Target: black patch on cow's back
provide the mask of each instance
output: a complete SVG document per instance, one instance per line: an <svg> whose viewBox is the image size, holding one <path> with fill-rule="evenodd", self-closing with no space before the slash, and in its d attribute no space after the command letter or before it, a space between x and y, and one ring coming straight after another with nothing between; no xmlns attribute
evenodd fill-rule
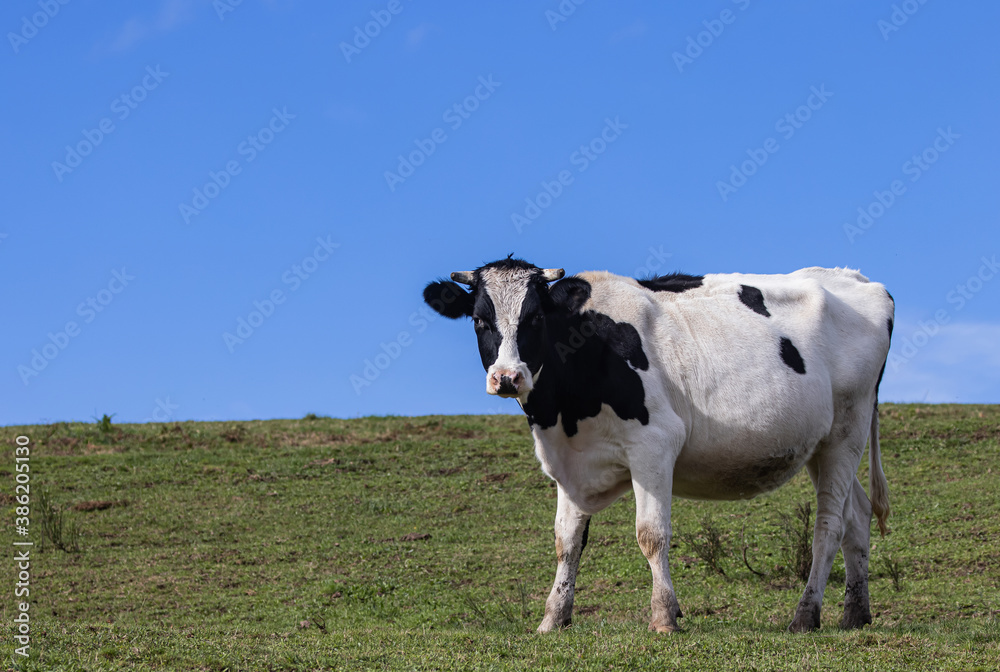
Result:
<svg viewBox="0 0 1000 672"><path fill-rule="evenodd" d="M781 357L785 364L797 373L802 374L806 374L805 364L799 352L790 339L783 336L780 340L780 351Z"/></svg>
<svg viewBox="0 0 1000 672"><path fill-rule="evenodd" d="M575 436L580 420L598 415L605 403L623 420L638 419L643 426L649 423L649 417L642 380L636 370L648 370L649 361L643 349L640 335L634 326L626 322L617 322L608 315L590 310L581 313L567 313L559 311L549 316L549 346L537 381L524 406L530 424L546 429L560 422L567 436Z"/></svg>
<svg viewBox="0 0 1000 672"><path fill-rule="evenodd" d="M697 276L680 273L673 273L638 281L642 286L653 291L665 291L678 293L699 287L703 284L703 276Z"/></svg>
<svg viewBox="0 0 1000 672"><path fill-rule="evenodd" d="M760 289L756 287L745 285L741 285L739 296L740 301L746 306L755 312L766 317L770 317L771 315L764 302L764 298Z"/></svg>

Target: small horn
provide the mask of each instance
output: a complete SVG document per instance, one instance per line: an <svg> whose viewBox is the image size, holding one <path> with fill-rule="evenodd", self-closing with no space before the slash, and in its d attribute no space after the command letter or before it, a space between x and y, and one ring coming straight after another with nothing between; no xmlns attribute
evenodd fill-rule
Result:
<svg viewBox="0 0 1000 672"><path fill-rule="evenodd" d="M474 272L470 271L463 271L459 272L452 272L450 276L452 280L458 283L466 285L472 285L474 278Z"/></svg>
<svg viewBox="0 0 1000 672"><path fill-rule="evenodd" d="M543 269L542 273L542 277L547 283L555 281L561 279L565 274L565 270L560 268L558 269Z"/></svg>

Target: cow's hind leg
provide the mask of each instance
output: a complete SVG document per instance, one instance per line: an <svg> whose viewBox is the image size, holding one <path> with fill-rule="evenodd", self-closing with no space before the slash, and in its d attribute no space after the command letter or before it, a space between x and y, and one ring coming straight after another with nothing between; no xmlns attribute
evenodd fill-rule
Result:
<svg viewBox="0 0 1000 672"><path fill-rule="evenodd" d="M844 555L846 571L846 584L843 619L840 626L845 629L856 629L872 622L870 610L868 577L870 542L870 530L872 515L872 506L862 486L855 477L852 489L844 508L845 533L841 547Z"/></svg>
<svg viewBox="0 0 1000 672"><path fill-rule="evenodd" d="M789 629L793 632L806 632L819 628L822 601L831 568L837 552L843 541L847 525L844 513L851 495L866 437L860 433L860 425L851 422L841 440L835 443L824 441L817 453L809 462L807 467L817 493L817 514L814 529L812 566L808 581Z"/></svg>
<svg viewBox="0 0 1000 672"><path fill-rule="evenodd" d="M537 630L542 633L570 625L578 567L587 538L590 516L581 511L569 498L561 487L559 487L555 525L555 542L557 558L557 570L553 586L546 602L544 618Z"/></svg>

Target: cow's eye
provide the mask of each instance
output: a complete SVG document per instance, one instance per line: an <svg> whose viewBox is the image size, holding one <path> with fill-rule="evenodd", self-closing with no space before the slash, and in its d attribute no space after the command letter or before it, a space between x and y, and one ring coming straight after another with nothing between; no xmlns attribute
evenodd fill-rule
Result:
<svg viewBox="0 0 1000 672"><path fill-rule="evenodd" d="M484 329L488 328L486 321L479 317L473 317L474 325L475 329Z"/></svg>

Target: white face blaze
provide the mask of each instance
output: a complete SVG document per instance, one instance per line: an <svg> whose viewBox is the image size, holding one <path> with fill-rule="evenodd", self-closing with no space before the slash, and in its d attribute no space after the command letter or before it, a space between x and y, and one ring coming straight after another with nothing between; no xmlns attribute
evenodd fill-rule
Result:
<svg viewBox="0 0 1000 672"><path fill-rule="evenodd" d="M495 327L502 338L496 360L488 367L486 381L487 393L504 396L514 396L525 399L533 386L533 377L526 363L521 360L517 345L517 332L522 307L532 274L528 271L499 270L490 268L482 271L481 277L484 287L494 306L496 323ZM503 377L511 379L517 389L517 394L500 392L500 384Z"/></svg>

